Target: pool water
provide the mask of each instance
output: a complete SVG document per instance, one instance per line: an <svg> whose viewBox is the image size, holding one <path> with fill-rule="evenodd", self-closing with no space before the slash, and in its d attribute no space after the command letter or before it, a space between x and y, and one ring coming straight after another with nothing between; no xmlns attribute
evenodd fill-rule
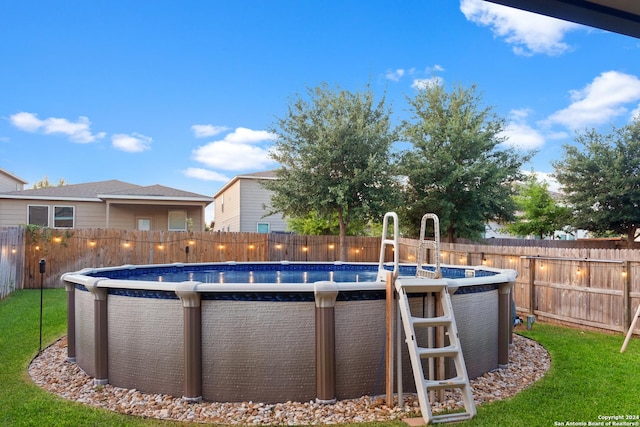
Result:
<svg viewBox="0 0 640 427"><path fill-rule="evenodd" d="M235 283L267 283L271 284L290 283L312 283L320 281L331 281L345 283L376 282L378 271L378 264L308 264L300 263L285 264L279 263L253 264L232 264L218 263L203 265L184 265L160 268L152 267L147 268L141 267L132 270L102 271L99 276L114 279L123 279L141 281L152 281L177 283L187 281L224 284ZM445 268L441 269L444 278L457 278L464 277L464 268ZM414 276L416 272L416 265L406 265L400 267L400 276ZM476 276L496 274L488 271L477 271ZM393 267L388 266L389 271Z"/></svg>

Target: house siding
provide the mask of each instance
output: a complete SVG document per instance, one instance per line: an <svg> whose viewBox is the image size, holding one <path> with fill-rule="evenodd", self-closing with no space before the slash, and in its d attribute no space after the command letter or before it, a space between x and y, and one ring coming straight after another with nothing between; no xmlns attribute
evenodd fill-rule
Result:
<svg viewBox="0 0 640 427"><path fill-rule="evenodd" d="M53 206L74 206L74 228L107 228L106 207L104 202L88 202L49 200L41 200L5 199L0 201L0 226L5 227L27 224L28 220L28 206L33 205L49 206L49 224L52 226ZM201 206L191 207L166 205L159 207L155 205L144 206L136 205L115 205L111 204L108 228L136 229L137 225L136 219L140 217L151 218L152 230L167 230L168 224L168 210L187 210L187 218L192 218L196 231L204 231L203 214Z"/></svg>
<svg viewBox="0 0 640 427"><path fill-rule="evenodd" d="M286 229L286 224L281 215L270 215L263 218L266 211L262 206L270 206L270 201L272 192L264 188L261 183L263 180L239 179L240 184L241 206L243 207L240 218L240 232L256 232L258 223L268 223L270 232L284 232Z"/></svg>
<svg viewBox="0 0 640 427"><path fill-rule="evenodd" d="M170 210L181 210L186 211L187 217L193 219L195 231L203 231L203 215L201 206L194 207L176 206L169 205L163 206L151 205L147 206L143 205L124 205L112 204L110 207L109 228L137 229L137 218L151 218L151 230L168 230L168 216Z"/></svg>
<svg viewBox="0 0 640 427"><path fill-rule="evenodd" d="M96 202L76 202L53 200L40 200L6 199L0 201L0 226L4 227L20 225L28 223L28 206L34 205L49 206L49 220L50 226L52 226L54 206L74 206L74 212L75 228L98 228L105 227L105 221L104 204Z"/></svg>
<svg viewBox="0 0 640 427"><path fill-rule="evenodd" d="M7 175L0 173L0 192L19 191L24 190L24 184Z"/></svg>
<svg viewBox="0 0 640 427"><path fill-rule="evenodd" d="M215 227L216 231L224 231L237 232L241 231L240 227L241 197L241 178L223 192L220 196L216 198L214 211L215 213Z"/></svg>

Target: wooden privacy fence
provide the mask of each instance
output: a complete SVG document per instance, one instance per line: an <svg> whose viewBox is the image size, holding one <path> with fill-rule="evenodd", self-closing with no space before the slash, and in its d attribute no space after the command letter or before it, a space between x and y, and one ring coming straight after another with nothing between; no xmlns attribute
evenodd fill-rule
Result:
<svg viewBox="0 0 640 427"><path fill-rule="evenodd" d="M35 288L40 286L39 261L46 260L45 287L61 287L60 276L65 273L87 268L115 266L130 264L135 265L185 262L224 262L228 261L249 262L278 261L338 261L340 252L338 236L304 236L289 234L236 233L228 232L192 232L136 231L117 229L77 229L68 231L54 230L51 235L28 237L25 251L24 288ZM351 262L378 261L380 252L380 237L347 237L347 260ZM386 259L393 260L391 253Z"/></svg>
<svg viewBox="0 0 640 427"><path fill-rule="evenodd" d="M0 299L2 299L15 290L22 288L22 276L24 257L24 247L23 243L24 231L21 227L0 228Z"/></svg>
<svg viewBox="0 0 640 427"><path fill-rule="evenodd" d="M541 320L608 331L622 332L627 330L640 301L640 249L605 249L574 247L530 246L509 246L496 244L442 243L440 256L443 264L460 265L484 265L495 268L516 270L519 274L512 294L519 313L523 315L533 314ZM46 287L61 287L60 275L88 267L102 267L123 265L184 262L267 261L337 261L339 256L338 236L305 236L285 234L137 231L114 229L78 229L67 231L54 230L46 239L34 239L27 230L24 245L23 288L38 288L40 282L39 261L44 258L48 266L43 280ZM380 237L348 237L348 262L378 262L380 250ZM399 244L400 262L417 262L417 240L401 238ZM389 246L385 256L386 261L393 260L393 254ZM19 274L15 278L15 288L20 288Z"/></svg>

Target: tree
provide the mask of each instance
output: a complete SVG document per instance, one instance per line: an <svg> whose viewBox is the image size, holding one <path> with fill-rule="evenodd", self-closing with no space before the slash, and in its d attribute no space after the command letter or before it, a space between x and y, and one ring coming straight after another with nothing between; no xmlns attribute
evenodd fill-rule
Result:
<svg viewBox="0 0 640 427"><path fill-rule="evenodd" d="M565 145L562 159L553 163L556 178L561 185L567 201L573 210L576 221L575 226L598 233L610 231L626 236L629 247L638 235L637 230L640 225L639 205L640 201L640 118L637 118L622 128L612 127L611 133L602 135L593 129L577 134L576 141L579 145Z"/></svg>
<svg viewBox="0 0 640 427"><path fill-rule="evenodd" d="M287 227L289 230L302 235L339 235L339 222L337 213L333 213L330 218L321 217L316 210L310 212L306 215L287 219ZM363 235L367 234L368 225L357 221L352 221L348 224L347 231L347 235Z"/></svg>
<svg viewBox="0 0 640 427"><path fill-rule="evenodd" d="M297 95L291 99L285 116L277 119L272 130L277 136L270 156L282 166L276 171L277 179L265 182L265 187L274 192L271 201L271 213L280 212L287 218L303 217L313 210L322 218L331 218L335 213L338 219L340 242L340 258L346 261L347 249L345 242L348 225L354 222L365 223L370 220L379 221L389 207L394 207L396 181L390 151L396 135L390 124L390 112L385 106L385 99L375 102L373 93L367 85L366 91L354 93L337 88L333 90L325 84L307 90L307 99Z"/></svg>
<svg viewBox="0 0 640 427"><path fill-rule="evenodd" d="M34 184L32 188L34 189L43 188L53 187L54 185L49 182L48 177L49 176L45 176L43 179L35 183ZM58 182L57 186L61 186L68 185L68 183L62 178L60 178Z"/></svg>
<svg viewBox="0 0 640 427"><path fill-rule="evenodd" d="M456 237L477 238L481 237L489 220L503 221L512 219L515 208L513 183L522 178L520 167L530 159L533 153L520 151L502 146L505 121L494 113L490 107L483 107L475 86L468 88L457 86L448 94L442 84L433 84L419 91L415 97L408 100L412 114L411 120L402 123L402 135L413 147L402 154L401 167L406 180L405 200L401 214L405 223L411 224L411 232L417 234L423 213L434 212L439 216L442 233L451 241Z"/></svg>
<svg viewBox="0 0 640 427"><path fill-rule="evenodd" d="M517 193L514 197L518 211L515 222L510 223L506 225L505 229L508 233L521 236L534 235L541 239L547 236L552 236L556 230L560 230L569 224L571 216L571 210L567 207L559 204L550 194L548 188L548 184L537 180L535 174L531 173L523 185L518 187Z"/></svg>

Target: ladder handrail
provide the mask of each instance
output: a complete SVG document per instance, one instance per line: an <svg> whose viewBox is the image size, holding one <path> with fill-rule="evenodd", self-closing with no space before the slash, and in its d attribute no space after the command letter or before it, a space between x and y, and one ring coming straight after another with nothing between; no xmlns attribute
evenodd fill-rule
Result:
<svg viewBox="0 0 640 427"><path fill-rule="evenodd" d="M415 275L432 278L441 278L442 276L440 265L440 236L439 219L437 215L433 213L427 213L422 216L421 225L420 238L418 247L417 266L417 271ZM435 271L423 269L425 252L426 246L435 250ZM434 240L425 240L426 227L427 221L429 219L433 220L434 232Z"/></svg>
<svg viewBox="0 0 640 427"><path fill-rule="evenodd" d="M394 279L398 277L399 271L399 249L398 245L399 229L398 215L394 212L387 212L384 217L383 222L383 228L381 242L381 246L378 269L377 281L382 282L386 281L386 270L384 266L385 250L387 245L392 245L394 253L393 270L393 275ZM387 238L388 228L388 220L393 218L393 234L392 239Z"/></svg>

